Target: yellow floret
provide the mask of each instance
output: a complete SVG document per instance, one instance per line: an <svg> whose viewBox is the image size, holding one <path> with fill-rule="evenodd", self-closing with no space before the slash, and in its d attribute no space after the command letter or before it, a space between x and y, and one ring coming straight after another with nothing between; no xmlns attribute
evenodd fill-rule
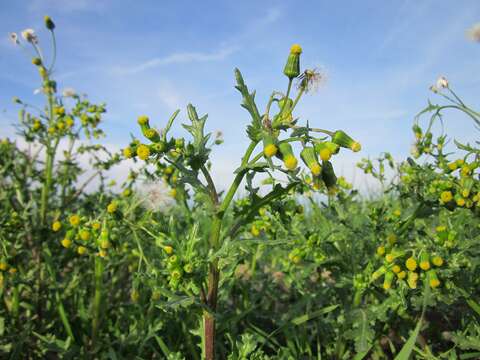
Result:
<svg viewBox="0 0 480 360"><path fill-rule="evenodd" d="M131 158L133 157L133 153L131 148L129 147L128 147L123 150L123 155L127 158Z"/></svg>
<svg viewBox="0 0 480 360"><path fill-rule="evenodd" d="M173 252L173 247L168 245L166 246L163 247L163 248L166 254L171 255Z"/></svg>
<svg viewBox="0 0 480 360"><path fill-rule="evenodd" d="M110 248L111 244L109 240L103 240L100 242L100 246L102 249L106 249Z"/></svg>
<svg viewBox="0 0 480 360"><path fill-rule="evenodd" d="M80 221L80 217L79 216L75 214L75 215L70 216L69 221L71 225L75 227L79 225Z"/></svg>
<svg viewBox="0 0 480 360"><path fill-rule="evenodd" d="M88 241L90 238L90 233L89 231L84 229L85 230L81 230L79 235L81 240L86 241Z"/></svg>
<svg viewBox="0 0 480 360"><path fill-rule="evenodd" d="M379 246L376 251L378 255L383 256L385 253L385 247L383 246Z"/></svg>
<svg viewBox="0 0 480 360"><path fill-rule="evenodd" d="M435 256L434 258L433 256L432 262L434 265L439 267L442 266L444 261L443 260L440 256Z"/></svg>
<svg viewBox="0 0 480 360"><path fill-rule="evenodd" d="M117 211L118 206L116 202L111 202L107 207L107 212L109 213L113 213Z"/></svg>
<svg viewBox="0 0 480 360"><path fill-rule="evenodd" d="M321 159L321 160L326 161L330 160L332 154L331 150L327 148L324 148L320 150L319 155Z"/></svg>
<svg viewBox="0 0 480 360"><path fill-rule="evenodd" d="M411 257L409 258L408 258L405 264L408 270L413 271L417 268L417 264L416 260L412 257Z"/></svg>
<svg viewBox="0 0 480 360"><path fill-rule="evenodd" d="M352 147L350 147L353 152L359 152L361 149L361 144L357 142L353 142L351 146Z"/></svg>
<svg viewBox="0 0 480 360"><path fill-rule="evenodd" d="M150 155L150 151L149 147L143 144L142 144L137 147L137 151L136 151L139 158L143 160L147 160L148 159Z"/></svg>
<svg viewBox="0 0 480 360"><path fill-rule="evenodd" d="M149 120L148 116L142 115L143 116L139 116L137 122L138 120L138 124L142 125L146 125L149 121Z"/></svg>
<svg viewBox="0 0 480 360"><path fill-rule="evenodd" d="M422 270L426 271L430 269L430 262L428 261L421 261L419 266Z"/></svg>
<svg viewBox="0 0 480 360"><path fill-rule="evenodd" d="M449 191L445 191L441 193L440 198L443 203L447 203L451 201L453 198L453 196L451 192Z"/></svg>
<svg viewBox="0 0 480 360"><path fill-rule="evenodd" d="M311 171L313 175L317 176L319 175L321 171L321 167L318 163L314 163L310 168Z"/></svg>
<svg viewBox="0 0 480 360"><path fill-rule="evenodd" d="M284 163L285 167L289 170L294 170L297 166L298 162L295 156L293 155L287 155L284 159Z"/></svg>
<svg viewBox="0 0 480 360"><path fill-rule="evenodd" d="M291 46L290 52L294 54L300 54L302 53L302 49L300 45L299 44L295 44Z"/></svg>
<svg viewBox="0 0 480 360"><path fill-rule="evenodd" d="M278 150L277 146L274 144L269 144L264 147L264 154L266 157L270 157L275 156Z"/></svg>
<svg viewBox="0 0 480 360"><path fill-rule="evenodd" d="M65 238L61 241L61 245L66 248L68 248L72 245L72 241L70 240L71 239Z"/></svg>
<svg viewBox="0 0 480 360"><path fill-rule="evenodd" d="M52 225L52 230L56 232L60 230L62 225L60 221L55 221Z"/></svg>
<svg viewBox="0 0 480 360"><path fill-rule="evenodd" d="M79 255L83 255L87 252L87 248L83 246L79 246L77 250L77 252Z"/></svg>

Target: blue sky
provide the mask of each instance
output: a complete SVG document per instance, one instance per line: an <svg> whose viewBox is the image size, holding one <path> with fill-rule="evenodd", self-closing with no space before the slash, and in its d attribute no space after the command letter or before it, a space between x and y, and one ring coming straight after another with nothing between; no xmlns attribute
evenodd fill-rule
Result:
<svg viewBox="0 0 480 360"><path fill-rule="evenodd" d="M5 134L12 136L8 126L15 121L17 110L10 100L14 96L39 104L42 96L32 94L39 85L37 74L25 53L8 41L7 33L30 27L37 30L42 45L48 54L49 36L43 29L43 16L49 14L56 22L59 51L56 74L60 89L70 87L88 94L91 101L108 103L104 127L109 135L105 142L121 149L129 140L130 134L139 135L135 119L142 114L149 115L155 125L162 127L172 112L192 101L200 114L209 113L209 130L223 130L225 143L214 155L215 176L220 183L226 183L248 141L243 133L249 118L239 105L240 98L234 87L233 68L240 68L249 87L257 90L257 97L261 110L272 90L284 91L287 83L282 71L291 43L299 43L303 46L302 63L305 67L318 67L326 74L327 80L317 93L305 98L297 114L313 126L345 130L362 143L364 150L359 154L346 154L338 160L338 172L354 177L353 164L363 156L373 156L387 150L400 160L408 154L412 140L411 127L414 115L426 105L427 99L441 100L427 89L441 75L446 76L455 90L471 105L478 104L480 45L467 41L465 30L480 20L480 2L476 0L450 1L427 0L379 1L193 1L47 0L15 1L0 0L0 33L5 35L0 42L0 124ZM473 139L471 122L452 113L446 127L456 138ZM183 132L178 125L174 131L179 135Z"/></svg>

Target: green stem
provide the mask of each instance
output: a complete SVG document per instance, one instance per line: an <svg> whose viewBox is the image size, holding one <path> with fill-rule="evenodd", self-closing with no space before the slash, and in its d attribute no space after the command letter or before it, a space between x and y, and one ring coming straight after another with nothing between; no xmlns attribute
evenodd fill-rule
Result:
<svg viewBox="0 0 480 360"><path fill-rule="evenodd" d="M214 314L216 310L218 295L218 286L220 278L220 273L217 260L213 260L209 265L208 286L205 302L209 309L203 311L203 331L202 346L203 354L206 360L215 360L215 318ZM212 222L209 241L210 245L213 250L218 250L221 244L220 238L223 218L246 172L241 170L236 176L220 206ZM252 141L243 156L241 166L245 166L248 162L252 153L257 145L259 141Z"/></svg>
<svg viewBox="0 0 480 360"><path fill-rule="evenodd" d="M53 49L53 53L52 62L48 70L48 71L50 74L53 69L56 61L57 48L56 50L56 39L55 34L53 30L51 30L52 39Z"/></svg>
<svg viewBox="0 0 480 360"><path fill-rule="evenodd" d="M289 78L289 80L287 90L285 97L288 100L290 94L293 81L293 78ZM282 114L284 110L287 103L289 101L285 101L281 109L280 114ZM293 109L294 108L290 109L293 110Z"/></svg>
<svg viewBox="0 0 480 360"><path fill-rule="evenodd" d="M60 293L56 286L54 292L57 310L65 330L68 336L75 342L75 338L66 313L62 300ZM51 278L52 284L56 284L57 280L55 274L50 251L47 247L44 252L44 257L48 272Z"/></svg>
<svg viewBox="0 0 480 360"><path fill-rule="evenodd" d="M219 203L218 192L217 194L216 188L209 172L205 167L206 166L202 166L201 169L202 172L207 181L208 187L209 188L213 203L215 206Z"/></svg>
<svg viewBox="0 0 480 360"><path fill-rule="evenodd" d="M40 216L40 220L42 227L46 225L46 218L48 210L48 205L49 193L51 188L52 182L52 177L53 167L56 149L59 142L59 138L57 137L54 142L53 148L51 141L48 142L46 149L46 156L45 177L42 190L41 197ZM53 113L53 96L49 92L48 97L49 124L53 123L54 114Z"/></svg>
<svg viewBox="0 0 480 360"><path fill-rule="evenodd" d="M93 302L93 308L92 331L92 347L95 348L96 340L98 335L98 331L100 323L101 317L102 294L103 278L104 265L103 261L100 257L96 256L94 261L95 275L95 290Z"/></svg>
<svg viewBox="0 0 480 360"><path fill-rule="evenodd" d="M304 89L302 88L301 88L297 95L297 96L292 105L291 111L293 112L293 111L300 99L304 93Z"/></svg>

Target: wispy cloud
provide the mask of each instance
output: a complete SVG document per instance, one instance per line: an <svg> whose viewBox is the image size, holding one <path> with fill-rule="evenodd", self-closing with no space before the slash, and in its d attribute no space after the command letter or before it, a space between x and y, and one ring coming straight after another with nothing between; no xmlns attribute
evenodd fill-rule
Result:
<svg viewBox="0 0 480 360"><path fill-rule="evenodd" d="M157 89L157 94L160 100L171 110L175 110L184 107L185 103L186 103L182 96L177 92L171 84L166 83L161 86Z"/></svg>
<svg viewBox="0 0 480 360"><path fill-rule="evenodd" d="M49 11L47 12L54 11L64 13L71 13L75 12L82 11L96 12L104 10L108 4L108 0L33 0L29 5L28 10L33 13L42 12Z"/></svg>
<svg viewBox="0 0 480 360"><path fill-rule="evenodd" d="M126 75L139 73L144 71L162 66L177 64L181 64L197 62L203 62L222 61L239 49L235 46L223 48L211 53L189 52L176 53L163 57L159 57L151 59L140 64L123 67L116 67L112 70L115 74Z"/></svg>
<svg viewBox="0 0 480 360"><path fill-rule="evenodd" d="M261 24L266 25L271 24L279 20L282 15L281 9L277 7L273 7L269 9L268 9L267 13L263 18L261 21Z"/></svg>

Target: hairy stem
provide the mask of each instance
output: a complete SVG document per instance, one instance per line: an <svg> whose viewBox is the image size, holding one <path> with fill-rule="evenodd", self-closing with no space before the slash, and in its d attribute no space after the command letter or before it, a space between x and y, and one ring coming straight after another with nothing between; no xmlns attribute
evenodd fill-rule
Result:
<svg viewBox="0 0 480 360"><path fill-rule="evenodd" d="M208 310L204 310L203 315L203 353L206 360L215 360L215 313L217 305L218 293L218 286L220 278L220 273L217 260L213 260L210 264L209 269L207 290L206 299L205 299ZM222 222L225 212L228 208L245 175L245 171L241 171L235 178L219 207L211 226L209 242L211 249L218 250L221 245L221 237ZM252 141L243 156L241 166L245 166L248 162L253 151L258 143L257 141ZM209 187L212 192L214 188Z"/></svg>

